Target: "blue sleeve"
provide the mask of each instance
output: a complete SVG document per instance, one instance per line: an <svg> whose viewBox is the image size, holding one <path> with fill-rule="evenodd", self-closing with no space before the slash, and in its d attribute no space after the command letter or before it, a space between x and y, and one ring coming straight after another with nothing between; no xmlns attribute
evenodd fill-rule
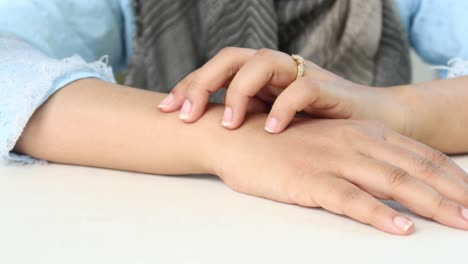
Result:
<svg viewBox="0 0 468 264"><path fill-rule="evenodd" d="M468 61L468 26L468 1L464 0L452 0L448 1L432 0L396 0L403 24L407 32L411 45L423 60L432 65L446 65L450 61L449 67L439 67L448 70L448 76L446 71L440 72L442 77L453 77L468 74L468 67L466 62Z"/></svg>
<svg viewBox="0 0 468 264"><path fill-rule="evenodd" d="M111 82L115 81L112 67L118 71L125 69L131 52L130 45L132 37L132 17L130 0L79 0L51 0L47 1L33 0L0 0L0 162L14 162L31 163L37 161L29 157L17 155L12 151L25 126L35 110L55 92L69 83L82 78L97 78Z"/></svg>
<svg viewBox="0 0 468 264"><path fill-rule="evenodd" d="M29 119L37 108L51 95L56 91L69 83L82 78L88 78L93 77L113 82L114 78L111 68L107 66L106 61L99 61L92 63L86 63L82 58L77 55L60 60L49 57L44 54L23 41L0 36L0 150L0 156L3 161L13 161L30 163L35 161L28 157L17 155L11 152Z"/></svg>

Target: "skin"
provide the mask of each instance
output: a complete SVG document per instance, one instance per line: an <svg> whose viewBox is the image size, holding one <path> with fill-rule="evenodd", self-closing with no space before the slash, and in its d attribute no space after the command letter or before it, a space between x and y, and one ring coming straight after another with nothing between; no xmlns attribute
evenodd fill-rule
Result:
<svg viewBox="0 0 468 264"><path fill-rule="evenodd" d="M265 110L271 108L268 119L265 124L265 130L274 134L283 132L299 111L315 117L341 119L378 120L398 132L446 153L455 154L468 153L468 129L464 120L468 120L468 91L468 77L379 89L353 83L321 68L309 61L305 61L305 76L296 80L297 65L288 54L268 49L257 50L241 48L225 48L202 67L182 80L159 107L164 112L172 112L181 109L180 118L189 123L197 121L203 114L208 101L209 94L224 87L228 87L225 102L224 118L221 124L228 129L238 129L244 121L246 112L250 109Z"/></svg>
<svg viewBox="0 0 468 264"><path fill-rule="evenodd" d="M236 191L281 202L311 207L321 207L332 212L344 215L388 233L399 235L410 235L416 227L409 218L382 203L377 199L391 199L399 202L415 212L447 226L468 231L468 218L464 217L468 203L468 175L442 153L391 130L381 123L357 120L318 120L296 118L285 132L274 136L261 130L268 116L263 113L247 114L242 127L235 131L224 129L218 124L225 107L218 105L210 105L201 119L193 125L187 125L176 118L176 113L164 114L157 110L157 106L167 94L163 94L124 87L94 79L83 79L68 85L53 95L33 115L16 146L15 151L53 162L168 175L208 173L217 175L230 187Z"/></svg>

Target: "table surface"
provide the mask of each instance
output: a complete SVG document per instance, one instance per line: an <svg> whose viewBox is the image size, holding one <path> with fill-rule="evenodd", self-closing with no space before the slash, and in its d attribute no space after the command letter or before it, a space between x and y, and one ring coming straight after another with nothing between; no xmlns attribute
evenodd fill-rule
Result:
<svg viewBox="0 0 468 264"><path fill-rule="evenodd" d="M238 263L393 263L468 263L468 232L452 229L413 215L403 208L393 205L411 215L417 227L416 233L408 237L392 236L346 218L337 216L320 209L314 209L278 203L232 191L214 176L158 176L91 168L51 164L43 166L0 166L0 263ZM455 161L468 170L468 157L455 157Z"/></svg>

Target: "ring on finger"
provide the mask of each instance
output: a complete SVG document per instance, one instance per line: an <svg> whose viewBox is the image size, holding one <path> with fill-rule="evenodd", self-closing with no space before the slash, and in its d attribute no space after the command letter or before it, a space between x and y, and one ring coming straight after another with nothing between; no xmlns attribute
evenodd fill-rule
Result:
<svg viewBox="0 0 468 264"><path fill-rule="evenodd" d="M300 56L296 54L292 54L291 56L294 61L295 62L297 67L296 80L299 78L304 76L304 59Z"/></svg>

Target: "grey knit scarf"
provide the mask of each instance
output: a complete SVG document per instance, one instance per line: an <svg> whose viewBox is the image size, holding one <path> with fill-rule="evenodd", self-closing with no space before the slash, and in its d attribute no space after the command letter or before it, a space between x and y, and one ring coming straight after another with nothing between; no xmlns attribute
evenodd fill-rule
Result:
<svg viewBox="0 0 468 264"><path fill-rule="evenodd" d="M381 86L387 86L407 83L410 79L408 45L393 0L134 0L137 28L133 55L125 82L127 85L160 92L169 92L177 82L189 73L201 66L224 47L230 46L254 48L268 48L301 55L312 62L347 79L362 84ZM212 97L212 101L221 102L224 95L222 91Z"/></svg>

